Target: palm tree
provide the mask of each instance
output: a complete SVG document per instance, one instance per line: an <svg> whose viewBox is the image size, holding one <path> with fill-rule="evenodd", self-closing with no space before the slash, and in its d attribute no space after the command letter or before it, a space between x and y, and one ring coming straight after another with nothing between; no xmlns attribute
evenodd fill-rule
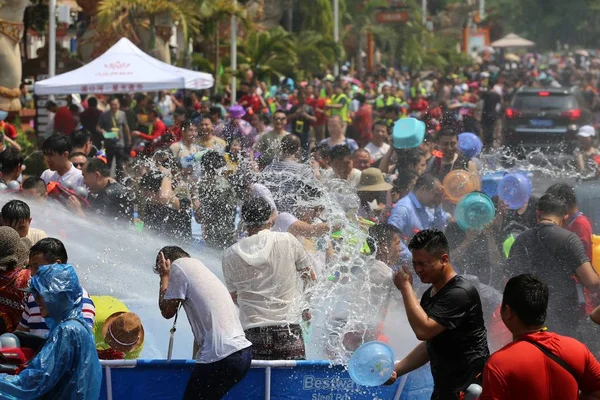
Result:
<svg viewBox="0 0 600 400"><path fill-rule="evenodd" d="M396 41L395 39L397 34L394 30L392 26L379 24L375 21L374 16L377 9L383 7L387 7L389 3L387 0L346 0L347 10L343 16L343 20L348 29L345 30L345 37L350 37L357 38L358 45L355 55L357 62L357 68L363 71L362 53L364 49L367 35L372 34L380 46L386 48L393 48Z"/></svg>
<svg viewBox="0 0 600 400"><path fill-rule="evenodd" d="M149 29L150 33L149 49L151 52L155 50L156 42L156 18L161 15L169 15L174 21L178 21L182 29L185 44L187 43L191 33L196 33L199 31L200 23L198 12L199 0L101 0L98 6L98 27L107 29L119 30L120 22L127 18L133 27L143 27Z"/></svg>
<svg viewBox="0 0 600 400"><path fill-rule="evenodd" d="M304 31L301 35L296 35L294 47L298 60L296 67L297 73L296 79L305 79L314 74L325 71L328 67L333 65L337 59L343 59L343 48L340 44L336 44L333 40L315 31Z"/></svg>
<svg viewBox="0 0 600 400"><path fill-rule="evenodd" d="M285 30L281 27L277 27L268 31L252 31L247 36L238 46L238 64L240 67L238 72L248 68L252 69L259 79L269 80L273 77L289 76L293 71L294 67L298 61L298 57L295 51L295 43L293 35Z"/></svg>

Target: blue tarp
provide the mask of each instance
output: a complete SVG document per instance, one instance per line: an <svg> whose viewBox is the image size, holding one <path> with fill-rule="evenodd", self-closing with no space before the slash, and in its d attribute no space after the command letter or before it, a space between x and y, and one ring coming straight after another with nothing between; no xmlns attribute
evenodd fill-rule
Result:
<svg viewBox="0 0 600 400"><path fill-rule="evenodd" d="M342 366L331 366L327 361L298 361L295 368L271 368L271 399L276 400L302 399L313 400L357 400L394 399L400 380L395 385L387 387L369 388L356 385ZM112 392L114 400L145 399L181 399L194 364L192 360L174 360L169 363L163 360L138 360L136 368L111 368ZM225 398L230 400L247 399L265 399L265 368L252 368L244 380L234 387ZM399 400L428 400L432 392L432 380L429 367L426 366L409 374ZM106 381L104 376L100 400L106 399Z"/></svg>

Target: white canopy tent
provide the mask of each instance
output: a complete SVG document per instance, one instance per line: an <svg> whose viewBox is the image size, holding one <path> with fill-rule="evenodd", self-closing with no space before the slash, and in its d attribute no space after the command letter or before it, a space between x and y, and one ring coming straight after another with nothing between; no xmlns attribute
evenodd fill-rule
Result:
<svg viewBox="0 0 600 400"><path fill-rule="evenodd" d="M122 38L113 46L103 54L89 63L75 70L47 79L34 83L34 93L38 95L53 95L78 93L85 94L92 94L125 93L155 91L166 89L192 89L197 90L211 88L215 81L211 74L193 71L177 67L158 60L145 53L126 38Z"/></svg>
<svg viewBox="0 0 600 400"><path fill-rule="evenodd" d="M534 42L523 38L513 33L511 33L500 39L491 43L491 46L495 48L524 48L536 46Z"/></svg>

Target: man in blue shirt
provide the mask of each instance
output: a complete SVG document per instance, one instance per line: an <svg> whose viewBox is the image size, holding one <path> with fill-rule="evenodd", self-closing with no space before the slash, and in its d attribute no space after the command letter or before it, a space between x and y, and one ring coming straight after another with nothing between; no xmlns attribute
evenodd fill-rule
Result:
<svg viewBox="0 0 600 400"><path fill-rule="evenodd" d="M413 190L396 204L392 210L388 222L401 230L406 239L410 239L416 233L425 229L435 228L444 231L446 224L446 217L444 212L441 207L441 203L443 198L443 187L439 180L431 174L425 172L417 181ZM434 208L433 212L429 209Z"/></svg>

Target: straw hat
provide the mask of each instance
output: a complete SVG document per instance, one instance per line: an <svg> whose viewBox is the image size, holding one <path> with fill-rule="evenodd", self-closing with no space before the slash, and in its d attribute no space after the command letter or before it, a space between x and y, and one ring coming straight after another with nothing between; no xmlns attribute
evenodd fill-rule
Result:
<svg viewBox="0 0 600 400"><path fill-rule="evenodd" d="M127 353L141 346L144 341L144 330L140 319L135 313L127 312L116 312L107 318L102 328L102 334L106 344L115 350Z"/></svg>
<svg viewBox="0 0 600 400"><path fill-rule="evenodd" d="M357 190L360 191L386 191L391 189L392 185L386 182L385 181L383 174L378 168L368 168L362 171L361 176Z"/></svg>

